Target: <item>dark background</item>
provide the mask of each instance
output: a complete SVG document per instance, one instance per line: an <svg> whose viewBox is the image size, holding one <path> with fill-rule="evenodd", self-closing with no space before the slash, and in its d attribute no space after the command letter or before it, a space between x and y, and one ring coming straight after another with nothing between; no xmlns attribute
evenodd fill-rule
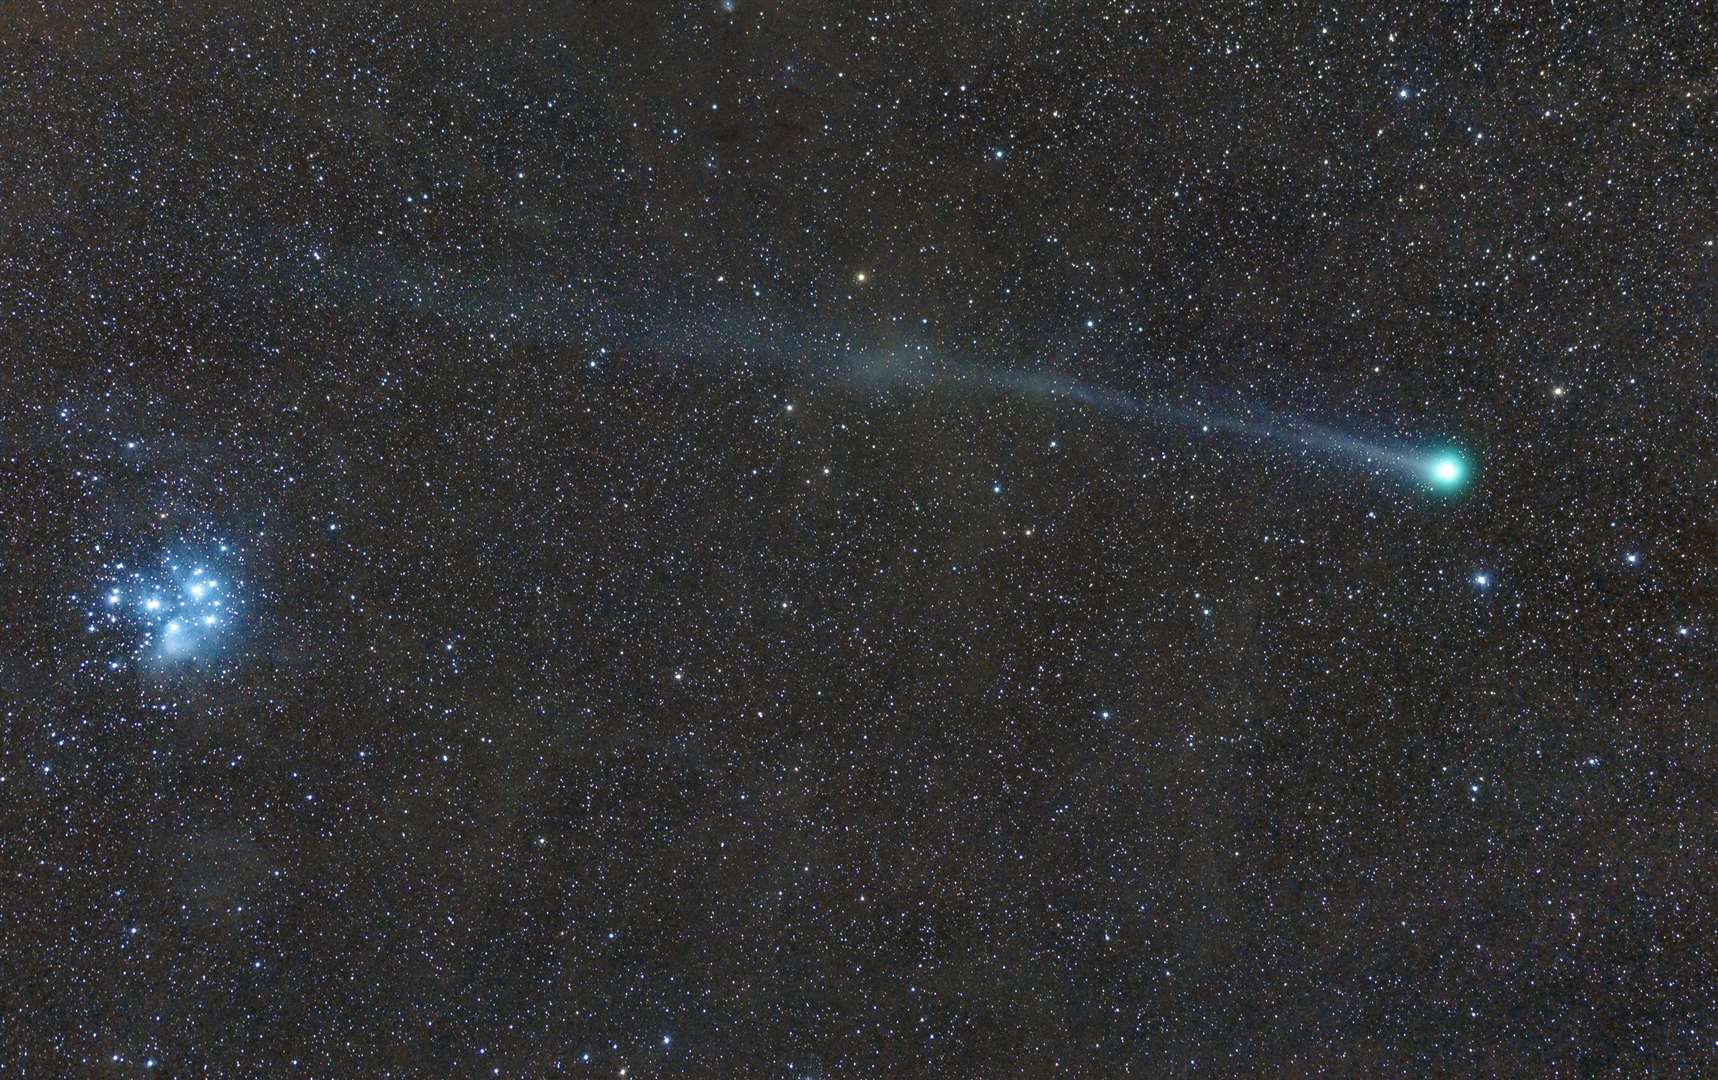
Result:
<svg viewBox="0 0 1718 1080"><path fill-rule="evenodd" d="M1326 5L715 3L522 6L11 5L0 21L0 1070L3 1076L963 1076L1703 1072L1718 1069L1715 913L1718 143L1718 26L1702 4L1622 19L1602 5L1433 7L1436 17ZM1139 419L935 375L884 388L840 376L846 363L896 349L940 371L1052 372L1143 401L1230 415L1258 408L1394 446L1461 446L1475 474L1453 498L1380 466L1287 440ZM88 633L88 604L113 571L224 541L245 591L242 624L198 656L163 664L120 628Z"/></svg>

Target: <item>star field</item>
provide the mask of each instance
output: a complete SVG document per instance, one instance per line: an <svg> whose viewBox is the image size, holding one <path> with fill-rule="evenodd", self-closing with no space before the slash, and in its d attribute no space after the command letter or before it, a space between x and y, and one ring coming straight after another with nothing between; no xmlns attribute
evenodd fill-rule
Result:
<svg viewBox="0 0 1718 1080"><path fill-rule="evenodd" d="M1375 6L620 2L602 5L22 5L0 27L0 492L0 1077L841 1077L1706 1075L1718 1071L1718 673L1713 654L1718 581L1718 20L1700 4L1642 15L1592 4L1429 13Z"/></svg>

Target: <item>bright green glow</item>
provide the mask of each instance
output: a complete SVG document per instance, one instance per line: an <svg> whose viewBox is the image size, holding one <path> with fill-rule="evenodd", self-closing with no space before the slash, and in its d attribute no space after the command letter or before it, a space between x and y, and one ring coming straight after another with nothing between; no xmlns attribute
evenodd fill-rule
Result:
<svg viewBox="0 0 1718 1080"><path fill-rule="evenodd" d="M1428 467L1428 473L1431 481L1435 486L1446 490L1455 488L1461 484L1467 473L1466 463L1457 455L1445 453L1430 460Z"/></svg>

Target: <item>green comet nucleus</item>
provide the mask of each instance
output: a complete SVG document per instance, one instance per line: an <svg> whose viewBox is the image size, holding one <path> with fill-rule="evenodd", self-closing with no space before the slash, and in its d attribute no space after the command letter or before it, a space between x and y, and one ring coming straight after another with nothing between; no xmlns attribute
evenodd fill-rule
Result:
<svg viewBox="0 0 1718 1080"><path fill-rule="evenodd" d="M1452 491L1460 488L1466 479L1469 471L1467 463L1460 455L1453 453L1443 453L1433 457L1426 463L1426 472L1429 482L1439 490Z"/></svg>

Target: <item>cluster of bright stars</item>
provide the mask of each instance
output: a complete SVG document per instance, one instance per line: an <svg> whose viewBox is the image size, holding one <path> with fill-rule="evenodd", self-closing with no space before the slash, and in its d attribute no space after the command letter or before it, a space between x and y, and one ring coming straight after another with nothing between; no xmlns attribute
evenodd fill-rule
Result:
<svg viewBox="0 0 1718 1080"><path fill-rule="evenodd" d="M89 613L89 632L105 628L134 634L132 657L162 660L188 659L207 654L237 617L239 603L231 582L202 564L165 561L157 571L128 569L123 562L112 566L117 576L103 587L98 604ZM122 665L117 660L108 665L116 669Z"/></svg>

